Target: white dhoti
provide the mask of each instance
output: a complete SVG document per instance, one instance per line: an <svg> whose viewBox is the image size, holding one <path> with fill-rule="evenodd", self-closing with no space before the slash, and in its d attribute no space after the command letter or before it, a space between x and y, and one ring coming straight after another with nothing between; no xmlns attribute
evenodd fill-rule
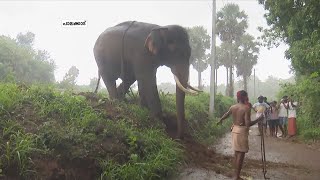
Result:
<svg viewBox="0 0 320 180"><path fill-rule="evenodd" d="M247 153L249 149L248 138L249 132L249 128L245 126L243 126L233 125L232 132L232 146L235 152L236 151L243 152Z"/></svg>

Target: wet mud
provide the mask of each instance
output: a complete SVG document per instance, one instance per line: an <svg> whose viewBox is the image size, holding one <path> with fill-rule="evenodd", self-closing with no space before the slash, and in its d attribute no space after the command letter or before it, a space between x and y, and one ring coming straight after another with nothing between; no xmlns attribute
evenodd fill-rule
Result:
<svg viewBox="0 0 320 180"><path fill-rule="evenodd" d="M274 138L266 136L265 139L265 146L267 165L267 170L266 177L272 179L290 180L295 179L300 180L316 180L320 179L320 145L318 144L309 145L299 141L294 138ZM216 153L214 157L213 164L208 163L207 166L195 166L189 167L183 170L178 179L185 180L218 180L231 179L233 170L232 167L232 161L233 151L231 145L231 133L228 133L213 145L207 148ZM249 142L250 150L246 155L241 176L245 179L264 179L261 162L261 137L257 136L258 130L256 126L252 126L250 131ZM214 164L218 164L222 167L216 168L220 166ZM204 161L208 161L209 157Z"/></svg>

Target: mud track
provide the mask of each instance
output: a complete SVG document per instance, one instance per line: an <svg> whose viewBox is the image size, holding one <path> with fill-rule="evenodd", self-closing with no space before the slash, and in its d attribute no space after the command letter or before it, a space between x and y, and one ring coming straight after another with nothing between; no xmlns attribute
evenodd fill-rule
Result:
<svg viewBox="0 0 320 180"><path fill-rule="evenodd" d="M265 143L267 166L267 177L271 179L291 180L293 179L314 180L318 180L320 176L320 145L318 144L309 145L301 142L296 139L285 139L266 137L265 139ZM206 147L202 145L198 145L194 142L186 142L186 152L189 159L189 166L183 170L178 179L188 180L217 179L230 179L232 176L232 159L233 153L231 145L231 133L227 133L224 137L219 140L216 144L210 147ZM258 132L257 127L252 127L250 133L249 138L250 150L246 155L241 176L245 179L264 179L262 171L260 145L260 136L257 136Z"/></svg>

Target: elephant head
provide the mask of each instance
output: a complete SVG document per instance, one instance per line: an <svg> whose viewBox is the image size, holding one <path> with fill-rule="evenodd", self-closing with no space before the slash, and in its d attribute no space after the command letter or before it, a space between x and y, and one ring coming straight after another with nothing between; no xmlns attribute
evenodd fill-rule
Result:
<svg viewBox="0 0 320 180"><path fill-rule="evenodd" d="M179 137L183 134L182 124L185 119L184 105L185 97L185 93L195 94L202 91L192 87L188 84L189 76L189 67L190 65L189 60L191 53L191 48L189 42L189 37L186 30L180 26L175 25L166 26L154 29L151 32L148 36L145 42L145 46L149 52L154 56L158 56L159 58L160 65L164 65L170 68L172 73L174 74L174 78L176 82L176 98L177 120L177 125L178 129L177 133Z"/></svg>

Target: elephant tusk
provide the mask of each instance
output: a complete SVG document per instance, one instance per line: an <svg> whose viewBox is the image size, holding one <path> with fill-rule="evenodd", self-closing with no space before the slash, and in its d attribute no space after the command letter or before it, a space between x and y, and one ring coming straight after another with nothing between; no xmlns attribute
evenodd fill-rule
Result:
<svg viewBox="0 0 320 180"><path fill-rule="evenodd" d="M203 91L193 87L192 86L188 84L187 86L189 86L187 87L197 92L203 92Z"/></svg>
<svg viewBox="0 0 320 180"><path fill-rule="evenodd" d="M185 88L180 82L177 76L175 75L174 74L174 78L178 87L179 87L179 89L186 93L195 94L197 94L197 92L194 92Z"/></svg>

